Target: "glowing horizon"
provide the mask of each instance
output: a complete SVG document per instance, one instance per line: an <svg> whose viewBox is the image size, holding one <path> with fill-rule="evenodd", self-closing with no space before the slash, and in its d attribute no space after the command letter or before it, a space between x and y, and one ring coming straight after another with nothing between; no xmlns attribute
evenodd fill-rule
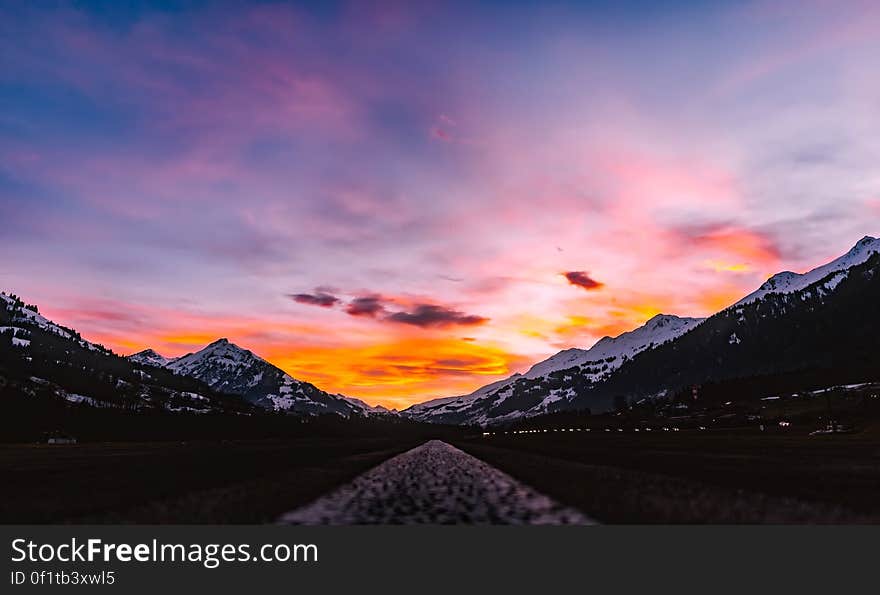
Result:
<svg viewBox="0 0 880 595"><path fill-rule="evenodd" d="M869 2L773 2L743 3L556 3L187 3L130 3L105 9L91 3L40 10L27 3L4 5L0 27L0 287L39 305L45 315L124 355L148 348L175 357L225 337L319 388L391 407L470 392L569 347L588 347L604 336L631 330L658 313L705 317L738 300L781 269L804 271L831 260L880 228L880 81L873 58L880 53L880 6Z"/></svg>

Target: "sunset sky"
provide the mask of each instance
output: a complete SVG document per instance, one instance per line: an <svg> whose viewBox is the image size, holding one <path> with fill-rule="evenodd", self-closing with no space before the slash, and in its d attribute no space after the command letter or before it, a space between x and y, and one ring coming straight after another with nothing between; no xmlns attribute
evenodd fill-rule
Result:
<svg viewBox="0 0 880 595"><path fill-rule="evenodd" d="M181 355L223 336L323 389L398 408L429 398L466 393L568 347L583 347L641 324L657 312L701 317L730 304L782 269L802 271L846 252L861 236L880 234L880 2L802 0L797 2L428 2L278 3L4 2L0 8L0 288L40 305L42 313L125 355L150 346L167 356Z"/></svg>

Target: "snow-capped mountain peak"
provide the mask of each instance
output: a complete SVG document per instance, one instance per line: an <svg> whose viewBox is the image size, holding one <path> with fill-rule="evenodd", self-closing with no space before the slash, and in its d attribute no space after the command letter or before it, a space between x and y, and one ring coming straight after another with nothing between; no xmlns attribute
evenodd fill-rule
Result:
<svg viewBox="0 0 880 595"><path fill-rule="evenodd" d="M177 373L187 375L201 375L206 373L209 368L219 372L200 379L211 385L221 379L220 371L248 365L257 361L267 363L247 349L242 348L225 338L221 338L211 343L199 351L170 360L166 367Z"/></svg>
<svg viewBox="0 0 880 595"><path fill-rule="evenodd" d="M658 314L650 319L642 326L614 337L603 337L587 350L574 348L562 351L548 359L536 364L523 375L531 379L544 376L554 371L590 364L608 364L605 372L615 369L621 365L625 358L630 358L641 351L673 339L690 330L705 320L704 318L688 318L664 314Z"/></svg>
<svg viewBox="0 0 880 595"><path fill-rule="evenodd" d="M147 349L128 356L128 359L133 362L144 365L148 365L158 367L164 367L172 361L174 361L170 358L166 358L152 349Z"/></svg>
<svg viewBox="0 0 880 595"><path fill-rule="evenodd" d="M801 274L789 271L783 271L772 276L755 291L737 302L732 306L738 306L756 301L772 293L793 293L821 280L833 275L835 283L845 276L849 269L866 261L875 253L880 253L880 239L869 236L865 236L854 245L847 253L828 263Z"/></svg>
<svg viewBox="0 0 880 595"><path fill-rule="evenodd" d="M198 351L176 358L168 359L149 349L128 357L134 361L163 367L177 374L196 378L217 391L239 395L248 401L268 409L309 414L319 414L334 413L342 415L384 413L382 409L370 406L359 400L327 393L308 383L294 378L279 368L250 351L239 346L221 337Z"/></svg>

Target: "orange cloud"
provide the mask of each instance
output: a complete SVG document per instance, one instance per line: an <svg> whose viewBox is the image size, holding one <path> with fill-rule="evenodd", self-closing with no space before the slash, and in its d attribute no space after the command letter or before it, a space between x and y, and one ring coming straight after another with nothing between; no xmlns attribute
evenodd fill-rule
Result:
<svg viewBox="0 0 880 595"><path fill-rule="evenodd" d="M726 272L776 271L781 257L779 250L771 238L757 231L737 226L721 224L678 229L673 231L672 235L679 246L680 252L696 252L705 258L704 264L715 271Z"/></svg>
<svg viewBox="0 0 880 595"><path fill-rule="evenodd" d="M385 342L358 345L275 347L261 355L294 376L311 382L330 392L339 392L389 407L404 407L420 400L453 394L466 394L484 384L509 375L514 367L525 364L523 359L496 346L444 337L428 338L396 338Z"/></svg>
<svg viewBox="0 0 880 595"><path fill-rule="evenodd" d="M736 273L749 272L753 270L751 265L744 263L730 263L718 260L710 259L705 262L706 266L717 272L731 272Z"/></svg>
<svg viewBox="0 0 880 595"><path fill-rule="evenodd" d="M743 291L735 287L728 287L711 290L700 296L697 301L705 313L714 313L728 307L740 299L745 295Z"/></svg>
<svg viewBox="0 0 880 595"><path fill-rule="evenodd" d="M748 230L732 228L713 232L703 238L703 244L729 254L741 256L747 261L761 263L778 261L779 257L778 251L764 236Z"/></svg>
<svg viewBox="0 0 880 595"><path fill-rule="evenodd" d="M142 328L136 333L100 328L88 323L76 325L88 340L101 343L121 354L128 354L150 347L167 356L177 356L199 349L222 336L264 358L298 379L310 382L326 391L364 399L369 403L399 408L434 397L468 393L482 385L511 374L513 370L532 362L495 345L483 343L469 336L467 340L436 333L360 334L353 330L350 336L327 335L326 330L317 326L295 325L243 318L191 316L179 313L155 328ZM89 316L80 310L74 318L85 320ZM69 323L70 318L51 315L61 322Z"/></svg>
<svg viewBox="0 0 880 595"><path fill-rule="evenodd" d="M566 322L556 327L554 330L556 334L562 337L571 336L576 336L582 333L583 329L587 327L592 323L591 319L585 316L577 315L571 315L567 317Z"/></svg>

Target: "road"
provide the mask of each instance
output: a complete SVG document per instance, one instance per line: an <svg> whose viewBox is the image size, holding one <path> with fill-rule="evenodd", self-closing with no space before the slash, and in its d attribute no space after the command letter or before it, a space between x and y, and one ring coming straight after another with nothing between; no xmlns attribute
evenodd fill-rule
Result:
<svg viewBox="0 0 880 595"><path fill-rule="evenodd" d="M442 441L432 440L418 447L387 460L334 491L303 507L283 515L278 522L286 524L322 525L375 524L593 524L592 520L576 510L562 506L484 462Z"/></svg>

